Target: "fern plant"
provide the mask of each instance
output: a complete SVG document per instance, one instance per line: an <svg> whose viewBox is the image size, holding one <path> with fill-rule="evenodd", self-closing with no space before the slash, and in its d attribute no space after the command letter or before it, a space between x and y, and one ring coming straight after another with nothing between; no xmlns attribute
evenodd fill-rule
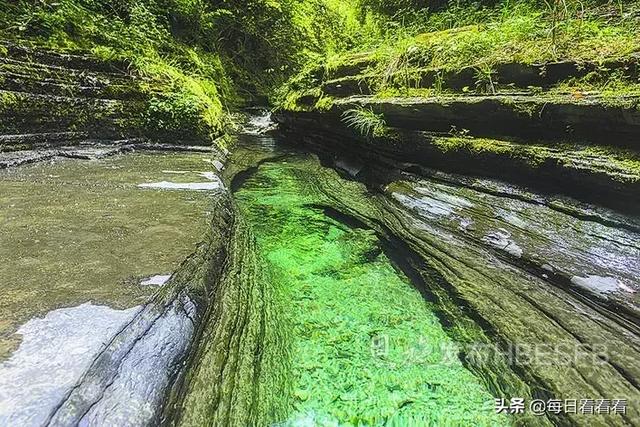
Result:
<svg viewBox="0 0 640 427"><path fill-rule="evenodd" d="M481 93L489 93L495 95L496 93L496 87L494 77L497 73L495 69L491 65L485 64L480 64L474 67L476 81L475 82L477 91Z"/></svg>
<svg viewBox="0 0 640 427"><path fill-rule="evenodd" d="M342 115L342 121L349 127L354 129L363 136L367 137L384 135L387 126L382 114L377 114L370 108L359 107L357 108L346 110Z"/></svg>

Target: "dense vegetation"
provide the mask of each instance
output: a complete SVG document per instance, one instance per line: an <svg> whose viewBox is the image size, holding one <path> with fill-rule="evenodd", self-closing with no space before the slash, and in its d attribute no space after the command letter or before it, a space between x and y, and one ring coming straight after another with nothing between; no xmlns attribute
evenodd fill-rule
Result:
<svg viewBox="0 0 640 427"><path fill-rule="evenodd" d="M406 6L394 12L382 2L370 1L364 2L375 18L375 29L351 50L326 54L321 61L309 62L303 71L293 78L280 93L279 103L289 108L298 108L297 101L306 95L319 99L315 108L327 108L333 100L320 91L320 84L328 79L350 75L356 77L377 96L436 96L448 92L440 77L451 71L473 68L475 83L464 88L465 92L495 93L496 65L508 63L533 64L571 60L579 64L590 62L600 66L597 70L581 77L560 82L549 93L581 93L596 92L613 97L640 93L640 86L635 76L626 75L620 70L612 71L606 64L616 61L636 61L640 50L640 2L551 0L547 1L504 0L479 2L452 1L446 2L430 2L430 7L416 7L420 2L400 2ZM428 88L418 84L425 71L435 71L436 79ZM331 77L340 68L352 73L340 72Z"/></svg>
<svg viewBox="0 0 640 427"><path fill-rule="evenodd" d="M151 79L149 90L152 95L145 119L159 130L198 128L199 133L219 134L224 125L225 111L240 102L268 94L276 103L290 103L318 83L312 79L317 70L329 70L354 60L353 52L365 53L371 72L377 76L376 92L384 95L411 88L411 73L418 68L431 67L451 69L472 65L478 69L479 80L490 84L493 65L504 61L532 62L565 59L599 61L614 57L624 57L638 52L640 36L636 30L640 22L638 2L561 0L405 0L393 2L382 0L140 0L133 1L60 0L13 0L0 5L0 34L6 39L18 39L59 50L89 51L103 60L122 59L130 61L136 72ZM571 84L586 89L626 89L629 83L615 76L596 75Z"/></svg>

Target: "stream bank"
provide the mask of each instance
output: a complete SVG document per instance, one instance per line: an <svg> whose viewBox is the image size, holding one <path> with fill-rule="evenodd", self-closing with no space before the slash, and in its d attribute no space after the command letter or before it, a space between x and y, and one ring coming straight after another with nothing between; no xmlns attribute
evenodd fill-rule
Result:
<svg viewBox="0 0 640 427"><path fill-rule="evenodd" d="M339 151L315 130L303 136L285 127L285 135L261 133L271 126L265 115L250 122L227 159L213 154L130 154L94 161L67 160L9 169L3 175L31 177L18 185L52 185L71 182L75 171L126 163L133 167L106 169L95 178L113 176L123 194L131 194L143 217L150 197L204 200L210 213L194 251L180 266L136 274L141 281L157 274L173 275L157 290L143 288L139 299L128 299L110 284L86 290L124 298L117 309L83 304L88 296L79 294L77 302L58 301L59 306L76 306L71 312L50 311L40 324L35 320L20 329L44 340L47 323L59 331L56 319L104 315L116 320L89 354L74 356L74 365L52 367L71 374L39 413L22 404L3 418L38 425L73 425L84 422L183 425L272 425L410 423L500 425L514 421L542 425L633 425L638 421L631 402L637 401L638 355L638 225L633 217L503 182L434 171L419 166L396 168L401 163L375 153L366 158L351 150ZM534 399L625 398L631 403L627 415L516 415L514 419L494 413L494 397ZM69 325L77 334L70 344L89 347L82 329ZM67 206L81 219L81 204ZM38 421L20 417L26 413L42 415ZM150 172L139 166L143 164L154 165ZM30 351L39 355L37 341ZM51 221L58 215L41 215Z"/></svg>
<svg viewBox="0 0 640 427"><path fill-rule="evenodd" d="M69 52L43 44L20 41L0 44L0 145L1 203L3 277L6 281L0 323L0 425L145 425L163 423L198 425L205 419L228 425L229 405L236 409L232 416L240 425L257 424L272 411L270 400L254 380L259 377L265 389L278 390L277 366L269 367L280 344L264 324L270 312L269 293L253 256L252 239L219 177L227 154L225 137L221 137L221 100L207 97L217 89L209 82L196 81L179 69L150 76L130 62L99 58L93 51ZM187 85L199 94L198 103L176 113L176 91ZM247 312L244 327L232 328L230 313ZM231 388L247 397L242 404L230 395ZM214 402L208 398L217 391L221 395ZM254 283L252 296L243 292ZM236 357L219 357L232 352Z"/></svg>

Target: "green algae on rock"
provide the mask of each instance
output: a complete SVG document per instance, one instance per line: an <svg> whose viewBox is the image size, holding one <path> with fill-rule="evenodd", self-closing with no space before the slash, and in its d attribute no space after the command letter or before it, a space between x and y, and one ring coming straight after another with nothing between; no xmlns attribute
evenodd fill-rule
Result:
<svg viewBox="0 0 640 427"><path fill-rule="evenodd" d="M215 251L208 250L209 256L192 264L203 270L194 277L203 285L201 300L203 320L198 332L197 344L181 379L174 388L168 411L172 424L181 426L226 425L232 426L267 425L282 418L286 407L286 373L288 365L287 329L279 312L282 302L255 247L254 237L232 202L227 199L227 205L220 217L222 221L214 222L214 234L204 241L214 244ZM187 276L185 283L191 284L194 278Z"/></svg>

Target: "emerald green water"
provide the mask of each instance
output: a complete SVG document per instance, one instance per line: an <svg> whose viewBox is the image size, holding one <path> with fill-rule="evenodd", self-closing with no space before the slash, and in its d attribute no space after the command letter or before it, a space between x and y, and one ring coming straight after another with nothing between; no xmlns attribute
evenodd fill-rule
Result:
<svg viewBox="0 0 640 427"><path fill-rule="evenodd" d="M235 195L253 227L260 247L282 292L282 309L288 318L291 338L291 409L289 419L282 421L284 426L328 426L371 425L416 426L483 426L508 425L507 419L494 413L492 396L477 378L460 363L452 341L419 293L402 274L395 270L380 248L378 239L372 231L351 228L326 216L322 210L310 206L322 202L305 180L305 172L293 155L287 162L263 164Z"/></svg>

